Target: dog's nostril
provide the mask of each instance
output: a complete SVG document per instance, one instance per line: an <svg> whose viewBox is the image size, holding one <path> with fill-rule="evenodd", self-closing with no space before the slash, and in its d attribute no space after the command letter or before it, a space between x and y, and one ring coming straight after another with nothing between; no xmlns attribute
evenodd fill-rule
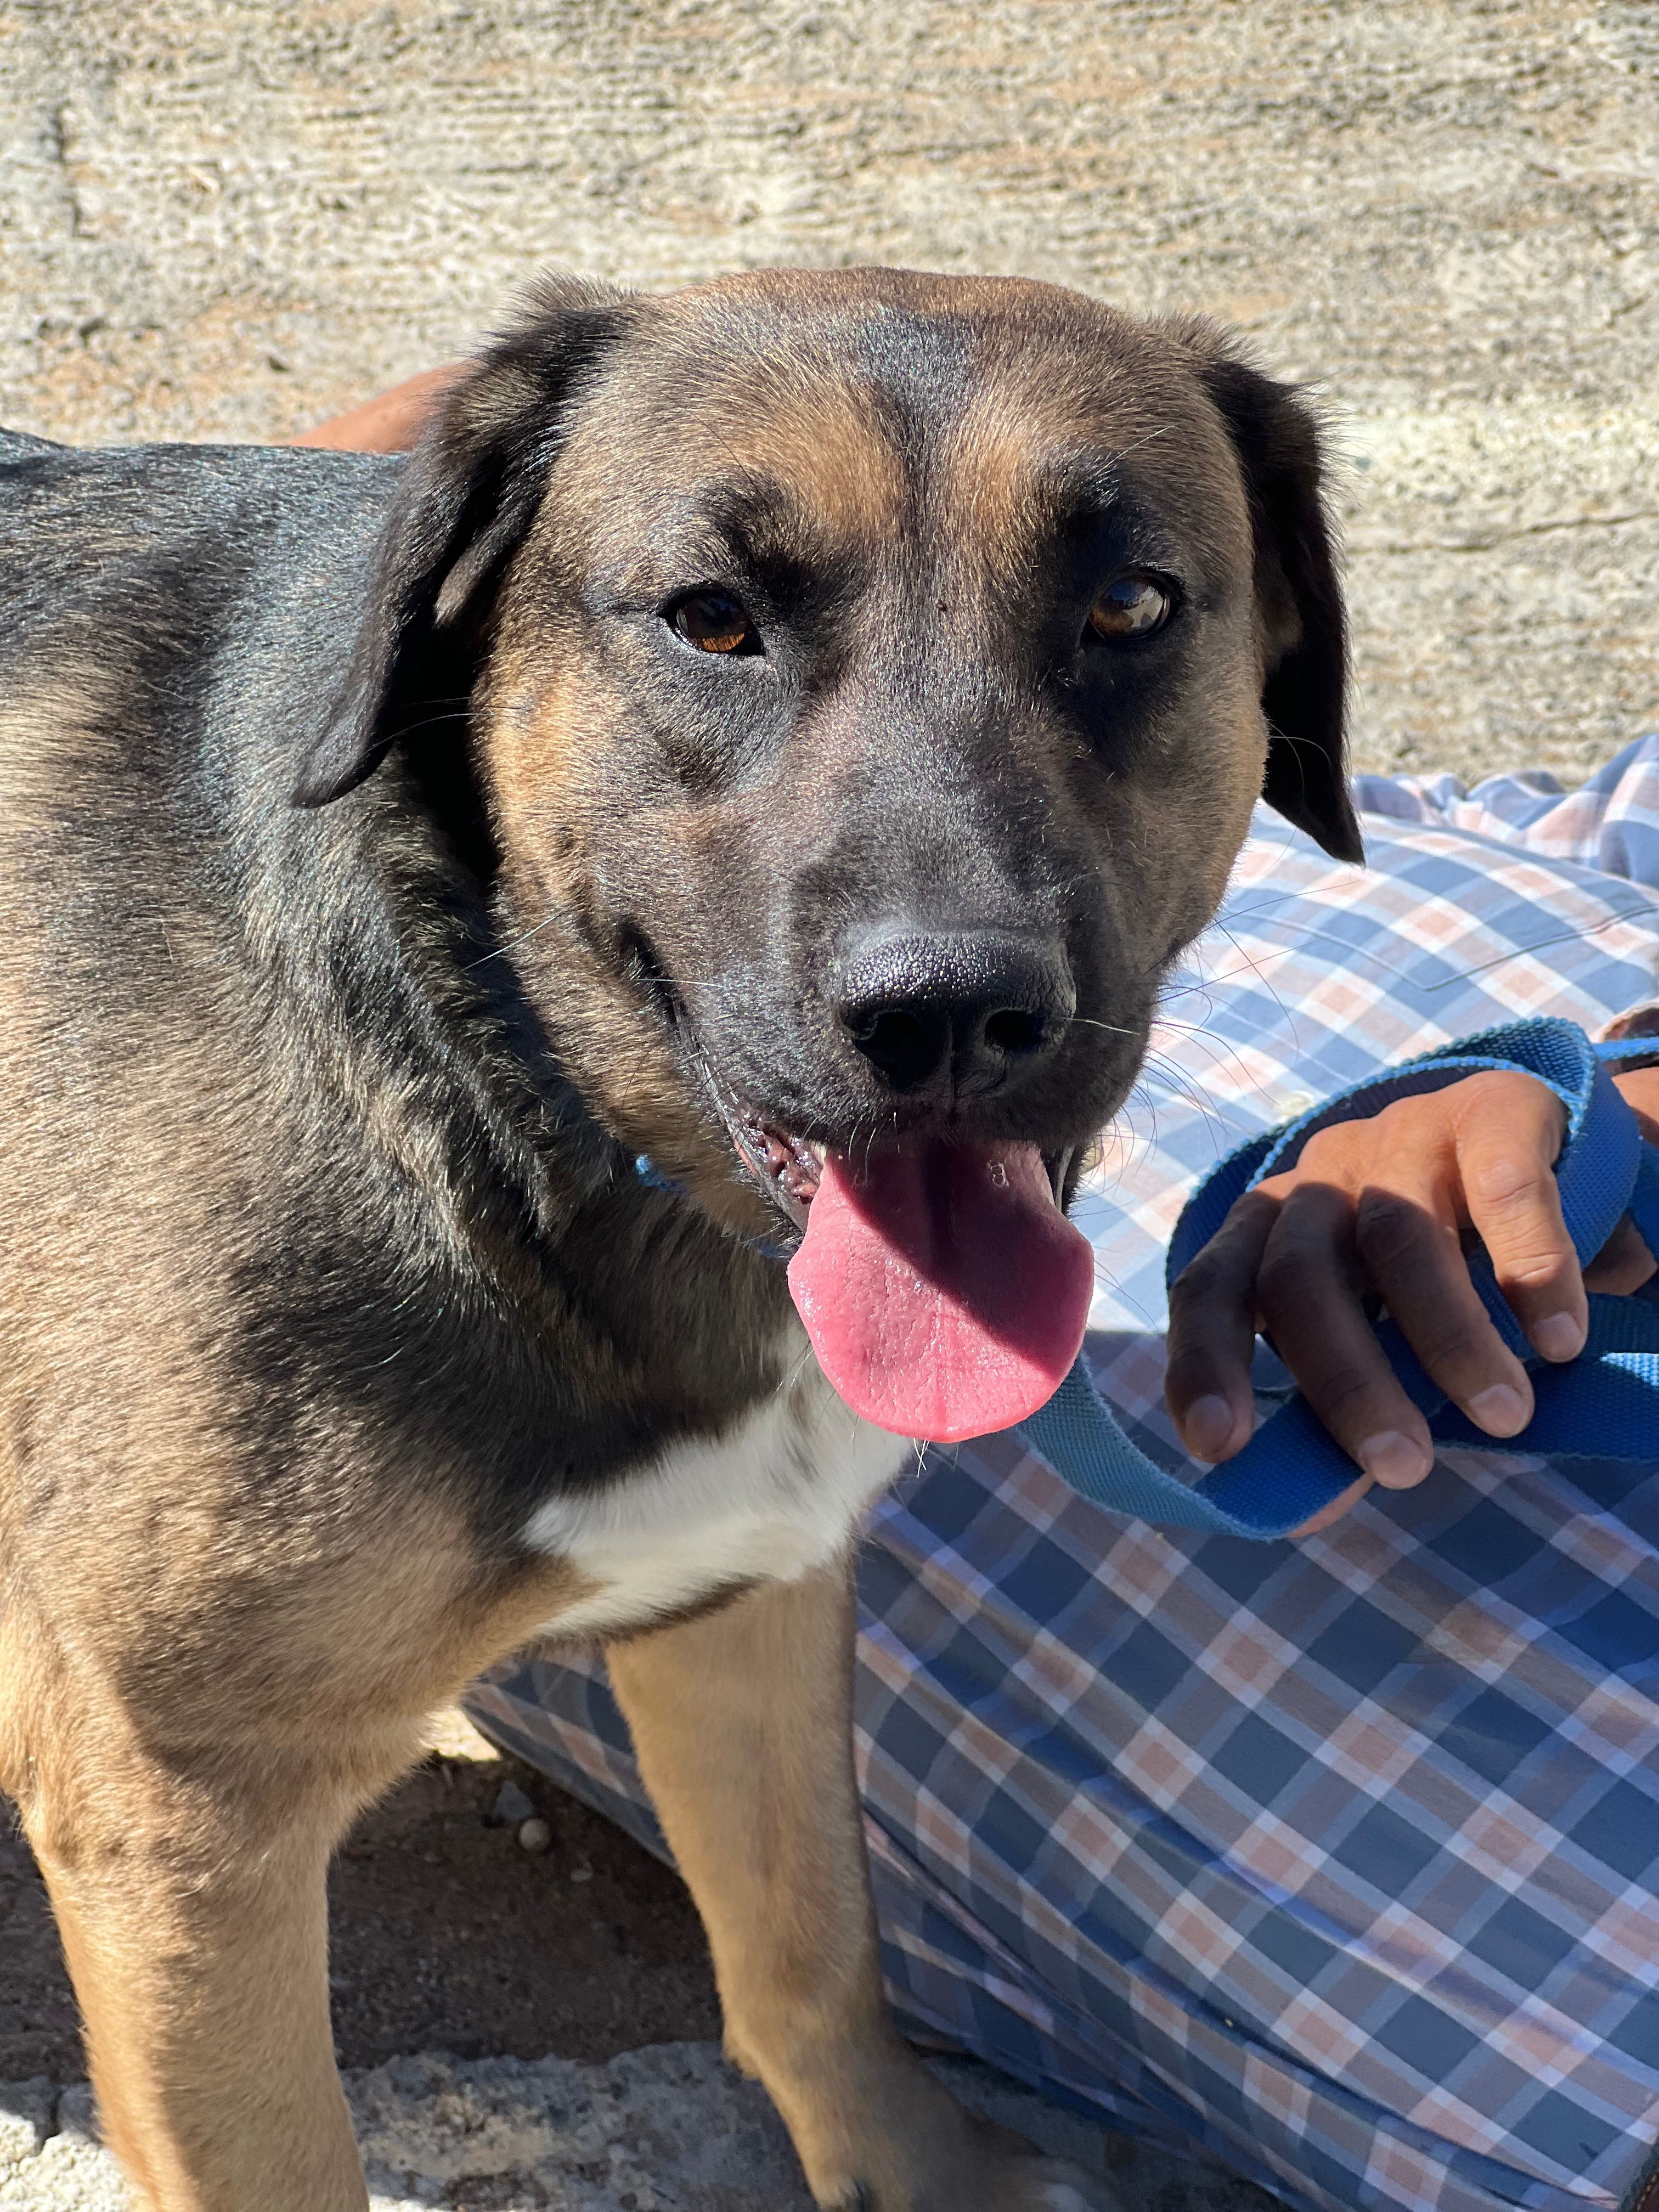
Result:
<svg viewBox="0 0 1659 2212"><path fill-rule="evenodd" d="M987 1018L982 1029L986 1042L996 1049L1010 1056L1036 1051L1046 1042L1048 1025L1040 1013L1024 1008L996 1010Z"/></svg>
<svg viewBox="0 0 1659 2212"><path fill-rule="evenodd" d="M860 1053L878 1067L896 1089L918 1089L932 1077L948 1056L951 1042L951 1024L942 1011L921 1012L902 1007L881 1008L847 1025Z"/></svg>

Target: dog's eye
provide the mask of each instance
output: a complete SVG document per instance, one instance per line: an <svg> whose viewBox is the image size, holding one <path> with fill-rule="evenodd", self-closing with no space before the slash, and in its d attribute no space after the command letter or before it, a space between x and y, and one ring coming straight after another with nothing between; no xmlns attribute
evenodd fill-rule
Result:
<svg viewBox="0 0 1659 2212"><path fill-rule="evenodd" d="M1150 575L1141 572L1129 572L1114 578L1098 594L1089 613L1087 635L1109 641L1147 636L1163 627L1173 612L1175 602L1170 592Z"/></svg>
<svg viewBox="0 0 1659 2212"><path fill-rule="evenodd" d="M702 652L727 655L757 649L759 642L756 629L740 604L726 593L709 591L691 593L678 602L669 613L669 621L679 635Z"/></svg>

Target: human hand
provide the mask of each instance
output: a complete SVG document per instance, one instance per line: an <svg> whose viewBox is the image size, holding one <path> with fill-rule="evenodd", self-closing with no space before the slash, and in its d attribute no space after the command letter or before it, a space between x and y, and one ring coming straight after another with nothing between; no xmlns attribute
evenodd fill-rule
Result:
<svg viewBox="0 0 1659 2212"><path fill-rule="evenodd" d="M1530 1342L1546 1359L1565 1362L1583 1348L1588 1322L1585 1289L1628 1293L1656 1273L1656 1261L1627 1219L1583 1277L1564 1226L1553 1166L1565 1133L1565 1109L1546 1085L1521 1072L1489 1072L1317 1133L1289 1173L1271 1178L1242 1199L1172 1287L1166 1400L1187 1449L1211 1462L1231 1457L1252 1434L1249 1365L1257 1328L1271 1332L1275 1347L1327 1429L1363 1471L1352 1487L1297 1534L1328 1525L1372 1485L1407 1488L1426 1476L1433 1455L1427 1423L1396 1381L1374 1333L1364 1301L1380 1298L1439 1388L1478 1425L1496 1438L1516 1435L1533 1417L1533 1393L1524 1366L1504 1345L1475 1293L1464 1255L1475 1238L1484 1241L1501 1288ZM1616 1078L1650 1143L1659 1144L1659 1068Z"/></svg>

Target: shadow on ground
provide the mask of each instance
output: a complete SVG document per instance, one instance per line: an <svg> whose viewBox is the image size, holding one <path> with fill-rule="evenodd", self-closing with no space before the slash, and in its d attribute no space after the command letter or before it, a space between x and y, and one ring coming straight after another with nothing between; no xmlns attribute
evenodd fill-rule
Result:
<svg viewBox="0 0 1659 2212"><path fill-rule="evenodd" d="M719 2010L701 1923L680 1880L610 1823L512 1759L481 1754L429 1757L380 1806L363 1817L337 1856L330 1880L333 2018L341 2065L370 2069L402 2052L437 2048L466 2060L500 2056L602 2061L640 2045L718 2038ZM41 2075L71 2081L84 2073L75 2008L42 1883L21 1837L0 1833L0 2082ZM550 1848L533 1856L519 1847L516 1824L494 1820L491 1809L507 1781L526 1794L552 1833Z"/></svg>

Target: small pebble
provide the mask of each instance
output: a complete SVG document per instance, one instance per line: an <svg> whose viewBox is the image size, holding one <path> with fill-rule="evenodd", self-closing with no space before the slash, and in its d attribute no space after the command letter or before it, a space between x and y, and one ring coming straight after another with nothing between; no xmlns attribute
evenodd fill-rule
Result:
<svg viewBox="0 0 1659 2212"><path fill-rule="evenodd" d="M499 1825L516 1826L534 1814L535 1808L526 1793L514 1782L509 1780L503 1783L492 1805L489 1819Z"/></svg>
<svg viewBox="0 0 1659 2212"><path fill-rule="evenodd" d="M544 1853L550 1848L552 1839L552 1832L548 1822L538 1816L532 1816L523 1820L517 1828L516 1839L520 1848L527 1853L536 1856Z"/></svg>
<svg viewBox="0 0 1659 2212"><path fill-rule="evenodd" d="M570 1879L573 1883L585 1883L590 1881L592 1877L591 1867L578 1867L571 1872Z"/></svg>

